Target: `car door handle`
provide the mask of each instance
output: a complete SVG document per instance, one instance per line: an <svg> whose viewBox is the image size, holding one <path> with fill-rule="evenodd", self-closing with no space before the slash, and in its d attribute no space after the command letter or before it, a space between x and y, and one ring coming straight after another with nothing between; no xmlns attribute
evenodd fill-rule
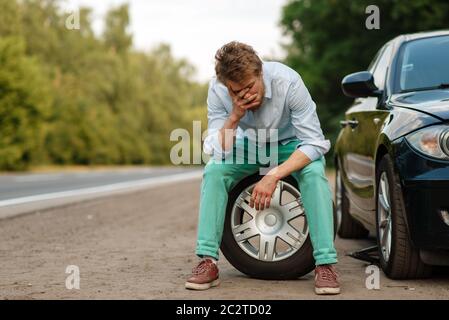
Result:
<svg viewBox="0 0 449 320"><path fill-rule="evenodd" d="M353 129L358 126L358 121L354 119L355 120L341 120L340 122L340 126L343 128L347 126L348 125Z"/></svg>
<svg viewBox="0 0 449 320"><path fill-rule="evenodd" d="M348 120L348 125L353 129L357 127L359 123L357 120L353 119L354 120Z"/></svg>
<svg viewBox="0 0 449 320"><path fill-rule="evenodd" d="M348 125L348 121L346 120L341 120L340 122L340 126L343 128L347 126Z"/></svg>

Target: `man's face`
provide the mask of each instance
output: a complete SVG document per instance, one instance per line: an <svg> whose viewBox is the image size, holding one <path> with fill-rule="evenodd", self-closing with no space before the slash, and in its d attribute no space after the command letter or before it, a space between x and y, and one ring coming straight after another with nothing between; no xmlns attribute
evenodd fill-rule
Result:
<svg viewBox="0 0 449 320"><path fill-rule="evenodd" d="M246 77L243 81L239 82L235 82L230 80L228 80L227 84L228 90L232 91L236 97L240 93L247 91L245 95L241 98L245 99L257 94L256 98L248 104L252 103L257 102L257 104L249 109L253 111L257 110L262 105L265 91L263 79L262 74L258 75L260 76L253 75Z"/></svg>

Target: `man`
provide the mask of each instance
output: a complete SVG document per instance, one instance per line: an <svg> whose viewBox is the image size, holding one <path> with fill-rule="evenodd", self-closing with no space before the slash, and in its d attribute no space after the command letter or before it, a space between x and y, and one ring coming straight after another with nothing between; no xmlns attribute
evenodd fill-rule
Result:
<svg viewBox="0 0 449 320"><path fill-rule="evenodd" d="M300 187L313 247L313 253L316 264L315 273L315 293L320 294L338 294L340 290L338 275L333 265L337 262L337 255L333 242L333 211L331 195L325 172L325 161L323 155L330 149L330 142L324 138L316 112L316 106L298 73L283 64L276 62L262 62L251 46L237 42L231 42L219 49L216 54L215 76L210 82L207 101L208 107L208 135L204 143L204 151L213 156L206 166L202 183L196 255L201 258L184 286L189 289L204 290L219 284L217 261L219 257L219 252L229 191L243 178L258 171L261 166L259 162L251 164L247 163L241 164L226 160L239 146L248 151L247 143L256 143L260 148L260 141L253 142L254 138L244 134L251 129L277 129L278 165L272 168L256 185L252 193L250 205L259 210L269 207L271 198L279 180L291 174L295 177Z"/></svg>

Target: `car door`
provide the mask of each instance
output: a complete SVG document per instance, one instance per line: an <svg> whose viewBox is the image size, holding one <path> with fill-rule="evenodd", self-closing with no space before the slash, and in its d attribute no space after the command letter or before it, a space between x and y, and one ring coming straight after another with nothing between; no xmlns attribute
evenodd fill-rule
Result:
<svg viewBox="0 0 449 320"><path fill-rule="evenodd" d="M346 144L346 149L343 155L343 161L344 171L346 175L344 178L346 189L349 194L351 214L368 224L373 224L373 220L371 212L375 210L375 202L374 198L375 192L375 156L377 145L377 141L381 128L382 124L389 113L384 107L385 97L367 97L356 99L345 115L344 128ZM375 83L378 88L385 92L385 85L391 59L393 48L393 44L387 43L379 52L376 59L371 65L368 70L373 74Z"/></svg>

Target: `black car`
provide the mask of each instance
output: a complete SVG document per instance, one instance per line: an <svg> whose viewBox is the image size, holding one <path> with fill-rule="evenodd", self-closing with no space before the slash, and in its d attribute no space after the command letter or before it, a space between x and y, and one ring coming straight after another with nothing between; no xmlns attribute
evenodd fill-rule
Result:
<svg viewBox="0 0 449 320"><path fill-rule="evenodd" d="M386 275L395 279L415 278L429 276L433 265L449 265L449 31L438 31L399 36L385 44L379 51L366 71L350 74L342 80L342 89L344 94L355 99L341 122L342 127L336 143L335 152L336 178L336 203L339 226L338 234L344 238L364 238L370 233L377 236L381 266Z"/></svg>

